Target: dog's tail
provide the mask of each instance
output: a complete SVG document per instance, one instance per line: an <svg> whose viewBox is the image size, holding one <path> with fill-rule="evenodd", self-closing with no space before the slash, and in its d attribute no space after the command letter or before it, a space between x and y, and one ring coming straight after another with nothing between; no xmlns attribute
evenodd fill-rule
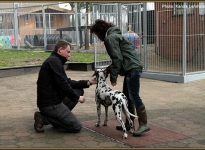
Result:
<svg viewBox="0 0 205 150"><path fill-rule="evenodd" d="M129 112L128 107L127 109L126 104L127 103L123 102L124 110L130 115L136 118L137 118L139 117Z"/></svg>
<svg viewBox="0 0 205 150"><path fill-rule="evenodd" d="M136 118L137 118L139 117L129 112L129 110L127 108L125 109L128 114Z"/></svg>

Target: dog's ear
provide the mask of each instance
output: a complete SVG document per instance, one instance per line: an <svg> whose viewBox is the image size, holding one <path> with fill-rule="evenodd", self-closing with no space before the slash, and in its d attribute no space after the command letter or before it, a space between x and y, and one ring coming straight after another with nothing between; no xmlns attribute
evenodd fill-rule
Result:
<svg viewBox="0 0 205 150"><path fill-rule="evenodd" d="M98 75L98 71L95 71L93 75L91 76L93 77Z"/></svg>

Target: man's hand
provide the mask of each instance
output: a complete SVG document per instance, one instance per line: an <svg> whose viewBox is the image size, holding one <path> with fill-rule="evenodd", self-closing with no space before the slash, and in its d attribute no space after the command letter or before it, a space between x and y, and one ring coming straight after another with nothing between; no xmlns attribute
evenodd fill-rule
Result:
<svg viewBox="0 0 205 150"><path fill-rule="evenodd" d="M97 84L97 80L95 76L93 79L92 77L89 81L88 79L87 85L90 86L93 84Z"/></svg>
<svg viewBox="0 0 205 150"><path fill-rule="evenodd" d="M96 77L94 77L89 80L92 84L97 84L97 81Z"/></svg>
<svg viewBox="0 0 205 150"><path fill-rule="evenodd" d="M78 102L83 103L85 102L85 100L84 96L80 96Z"/></svg>

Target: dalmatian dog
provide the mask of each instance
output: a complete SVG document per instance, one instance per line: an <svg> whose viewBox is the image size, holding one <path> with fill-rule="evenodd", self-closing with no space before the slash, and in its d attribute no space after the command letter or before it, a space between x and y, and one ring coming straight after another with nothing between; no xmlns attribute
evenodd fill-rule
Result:
<svg viewBox="0 0 205 150"><path fill-rule="evenodd" d="M108 116L108 107L112 105L113 110L115 114L116 118L121 125L123 129L124 135L123 133L123 138L125 139L128 137L125 125L122 119L122 114L121 116L122 108L126 109L125 110L125 115L129 122L131 129L130 127L130 132L133 133L134 131L134 127L133 122L130 118L130 115L136 118L138 118L138 116L136 116L130 113L128 109L127 98L124 94L118 90L112 90L106 82L107 75L104 74L104 69L97 69L93 75L94 76L96 76L97 82L95 93L95 99L97 107L98 120L95 126L98 127L100 126L101 118L100 119L101 113L101 106L102 104L105 108L105 118L103 126L107 126Z"/></svg>

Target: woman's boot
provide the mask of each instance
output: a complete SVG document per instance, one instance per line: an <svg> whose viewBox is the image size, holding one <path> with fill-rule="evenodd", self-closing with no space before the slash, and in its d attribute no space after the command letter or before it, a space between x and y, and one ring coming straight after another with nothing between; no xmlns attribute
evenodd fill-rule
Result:
<svg viewBox="0 0 205 150"><path fill-rule="evenodd" d="M135 115L135 107L132 103L131 105L128 105L128 108L129 112ZM128 121L126 117L125 126L127 131L131 130L130 129L129 121ZM116 126L116 129L119 130L123 130L122 126ZM133 121L133 125L134 125L134 121L135 117L131 116L130 115L130 119ZM122 110L125 115L125 111L123 108Z"/></svg>
<svg viewBox="0 0 205 150"><path fill-rule="evenodd" d="M133 136L139 136L143 134L143 133L148 131L151 130L147 122L147 115L146 110L144 105L140 106L136 111L137 111L137 115L139 118L138 117L139 125L139 126L137 130L135 132L134 130Z"/></svg>

